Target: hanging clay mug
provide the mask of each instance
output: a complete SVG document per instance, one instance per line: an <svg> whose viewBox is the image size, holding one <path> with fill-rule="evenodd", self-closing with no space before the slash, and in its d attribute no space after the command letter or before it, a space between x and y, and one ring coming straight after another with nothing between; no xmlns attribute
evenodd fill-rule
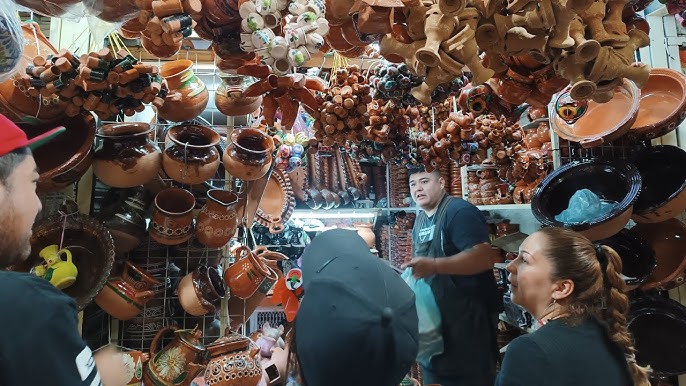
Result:
<svg viewBox="0 0 686 386"><path fill-rule="evenodd" d="M247 337L236 332L231 331L227 329L227 335L206 346L210 356L205 373L205 380L208 385L219 386L249 386L258 385L262 377L262 370L260 352L260 348L257 344Z"/></svg>
<svg viewBox="0 0 686 386"><path fill-rule="evenodd" d="M188 313L195 316L200 316L215 313L226 293L225 285L216 268L201 265L192 272L183 277L179 284L177 289L180 303L183 309Z"/></svg>
<svg viewBox="0 0 686 386"><path fill-rule="evenodd" d="M215 105L219 111L228 116L237 116L249 114L257 110L262 105L262 96L252 97L243 96L243 92L249 84L247 76L224 73L220 73L219 77L222 81L222 83L215 92Z"/></svg>
<svg viewBox="0 0 686 386"><path fill-rule="evenodd" d="M129 188L144 184L152 180L158 173L161 166L160 149L152 139L151 134L154 128L146 123L115 123L101 126L96 132L95 157L93 164L93 171L96 177L106 185L117 188Z"/></svg>
<svg viewBox="0 0 686 386"><path fill-rule="evenodd" d="M196 76L192 69L193 63L191 60L183 59L165 63L161 66L160 75L168 82L169 93L165 99L165 102L158 111L159 117L169 121L180 122L190 120L200 115L206 108L209 98L208 90L202 80Z"/></svg>
<svg viewBox="0 0 686 386"><path fill-rule="evenodd" d="M220 135L209 127L197 125L179 125L171 128L168 133L169 141L162 156L162 165L166 174L175 181L185 184L199 184L213 177L217 171L220 163L219 151L216 146L221 140Z"/></svg>
<svg viewBox="0 0 686 386"><path fill-rule="evenodd" d="M108 280L105 286L95 299L96 304L106 312L113 317L120 320L129 320L140 314L146 302L153 298L154 294L152 288L160 283L146 272L140 269L133 264L127 261L121 277L115 277Z"/></svg>
<svg viewBox="0 0 686 386"><path fill-rule="evenodd" d="M243 299L247 299L255 293L266 276L271 275L263 261L259 258L246 246L240 246L233 251L233 255L236 260L230 267L225 270L223 276L226 283L230 290L231 295Z"/></svg>
<svg viewBox="0 0 686 386"><path fill-rule="evenodd" d="M259 179L266 174L273 160L272 152L274 148L274 143L272 137L262 130L254 128L237 128L232 131L230 138L231 140L223 156L223 161L225 169L233 176L245 181L251 181Z"/></svg>
<svg viewBox="0 0 686 386"><path fill-rule="evenodd" d="M217 189L212 189L207 192L207 201L198 215L196 222L196 237L200 243L209 248L219 248L227 244L234 235L237 228L238 221L235 207L238 200L237 196L234 192Z"/></svg>
<svg viewBox="0 0 686 386"><path fill-rule="evenodd" d="M230 323L231 329L236 329L248 319L266 297L273 286L282 274L281 270L276 267L276 260L267 260L274 258L281 258L274 255L279 253L269 251L260 255L260 258L264 263L268 271L268 273L262 280L257 289L252 295L245 299L234 296L230 297L228 301L228 306Z"/></svg>
<svg viewBox="0 0 686 386"><path fill-rule="evenodd" d="M192 211L195 206L195 198L192 193L184 189L178 188L170 188L161 191L157 194L154 201L155 207L152 214L149 232L151 238L161 244L168 245L178 245L188 240L193 235L193 215Z"/></svg>

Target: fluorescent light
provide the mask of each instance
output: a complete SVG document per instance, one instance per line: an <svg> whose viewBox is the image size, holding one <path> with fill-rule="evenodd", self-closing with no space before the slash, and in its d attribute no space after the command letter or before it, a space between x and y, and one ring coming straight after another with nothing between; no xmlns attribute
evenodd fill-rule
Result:
<svg viewBox="0 0 686 386"><path fill-rule="evenodd" d="M295 211L290 218L298 219L309 218L322 219L329 218L327 219L338 218L373 218L377 216L377 213L373 212L360 212L352 211L348 212L334 211Z"/></svg>

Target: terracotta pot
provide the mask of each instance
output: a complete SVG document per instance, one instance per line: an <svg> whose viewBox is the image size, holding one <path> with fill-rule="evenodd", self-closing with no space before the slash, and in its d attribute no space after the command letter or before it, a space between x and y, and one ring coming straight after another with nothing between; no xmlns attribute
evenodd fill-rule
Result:
<svg viewBox="0 0 686 386"><path fill-rule="evenodd" d="M209 93L203 81L195 75L192 69L194 63L191 60L183 59L165 63L161 66L160 75L168 82L169 92L162 107L158 111L159 117L169 121L180 122L190 120L200 115L206 108L209 98Z"/></svg>
<svg viewBox="0 0 686 386"><path fill-rule="evenodd" d="M37 192L52 192L60 190L78 181L90 167L93 161L93 141L95 137L95 120L91 114L86 113L73 117L64 117L52 123L43 123L36 125L30 125L26 123L18 123L19 127L26 132L28 137L32 138L60 125L69 128L64 133L33 151L33 155L40 172L40 176L37 185Z"/></svg>
<svg viewBox="0 0 686 386"><path fill-rule="evenodd" d="M272 152L274 149L273 139L263 131L255 128L241 128L233 130L230 136L231 141L223 155L223 161L225 169L233 176L242 180L247 181L257 180L266 174L270 167L273 159Z"/></svg>
<svg viewBox="0 0 686 386"><path fill-rule="evenodd" d="M159 146L150 138L154 128L146 123L115 123L101 126L96 132L95 159L93 163L93 172L98 179L109 186L119 188L129 188L147 183L157 176L161 166L161 155Z"/></svg>
<svg viewBox="0 0 686 386"><path fill-rule="evenodd" d="M120 34L125 38L130 39L134 39L140 37L142 31L146 30L146 26L140 22L138 17L135 17L122 24L122 25L119 29Z"/></svg>
<svg viewBox="0 0 686 386"><path fill-rule="evenodd" d="M182 44L182 41L172 45L163 44L157 45L144 33L140 34L141 43L142 47L149 53L159 58L169 58L177 54L181 48Z"/></svg>
<svg viewBox="0 0 686 386"><path fill-rule="evenodd" d="M247 246L241 246L233 252L234 257L236 261L224 271L224 279L230 290L231 296L246 299L253 295L262 283L265 277L270 275L269 271L262 260L257 257Z"/></svg>
<svg viewBox="0 0 686 386"><path fill-rule="evenodd" d="M187 313L196 316L201 316L209 313L211 314L215 313L226 293L225 285L216 268L201 265L192 272L186 275L180 282L177 289L181 306Z"/></svg>
<svg viewBox="0 0 686 386"><path fill-rule="evenodd" d="M662 222L647 224L638 224L631 229L632 233L637 234L651 246L655 252L655 256L657 260L657 267L650 277L642 284L641 289L647 290L652 289L668 290L680 286L686 278L686 226L680 221L676 219L670 219Z"/></svg>
<svg viewBox="0 0 686 386"><path fill-rule="evenodd" d="M632 232L627 229L622 229L619 233L609 238L598 241L598 244L609 246L617 252L621 258L622 262L622 272L623 278L627 286L626 291L633 290L643 283L652 274L656 267L656 262L655 253L651 245L650 245L639 237L636 232Z"/></svg>
<svg viewBox="0 0 686 386"><path fill-rule="evenodd" d="M376 238L375 234L373 230L373 224L367 223L355 223L353 225L357 231L358 235L364 240L370 249L374 249L376 244Z"/></svg>
<svg viewBox="0 0 686 386"><path fill-rule="evenodd" d="M533 90L533 81L532 77L515 72L512 68L509 68L505 74L499 77L498 85L495 91L501 99L511 104L518 105L524 103Z"/></svg>
<svg viewBox="0 0 686 386"><path fill-rule="evenodd" d="M220 26L220 25L224 25L241 20L238 10L238 2L234 0L205 0L203 3L203 16L212 24Z"/></svg>
<svg viewBox="0 0 686 386"><path fill-rule="evenodd" d="M165 327L157 333L150 348L151 358L144 371L144 385L179 386L190 386L194 378L206 369L204 364L207 350L200 341L202 334L198 329L188 330L180 330L173 327ZM166 345L158 353L158 344L163 336L169 331L174 332L174 339Z"/></svg>
<svg viewBox="0 0 686 386"><path fill-rule="evenodd" d="M95 300L98 306L115 318L121 320L129 320L140 314L143 308L144 304L154 296L154 292L151 290L153 286L161 284L158 281L131 263L127 261L121 277L115 277L110 279Z"/></svg>
<svg viewBox="0 0 686 386"><path fill-rule="evenodd" d="M219 386L253 386L258 384L262 377L261 357L259 356L260 348L257 344L247 337L236 332L227 330L227 335L219 339L207 346L210 357L205 373L205 380L208 385ZM234 366L227 366L230 362Z"/></svg>
<svg viewBox="0 0 686 386"><path fill-rule="evenodd" d="M198 241L209 248L219 248L227 244L236 232L238 221L235 209L238 198L234 192L217 189L212 189L207 192L207 202L198 215L196 222L196 237Z"/></svg>
<svg viewBox="0 0 686 386"><path fill-rule="evenodd" d="M169 143L166 147L162 159L162 165L166 174L174 180L183 184L199 184L213 177L217 171L220 163L220 155L216 146L221 140L220 135L209 127L197 125L180 125L172 127L168 132Z"/></svg>
<svg viewBox="0 0 686 386"><path fill-rule="evenodd" d="M220 76L222 83L216 91L215 96L215 105L219 111L228 116L236 116L249 114L257 110L262 103L262 96L252 97L247 97L242 94L247 86L247 77L239 75L221 73Z"/></svg>
<svg viewBox="0 0 686 386"><path fill-rule="evenodd" d="M230 297L228 301L228 306L230 323L231 329L236 329L247 320L248 320L253 313L266 297L268 293L282 274L278 268L273 268L274 263L268 263L267 258L275 258L271 251L267 254L262 254L261 258L265 264L269 273L263 278L256 291L245 300L235 296Z"/></svg>
<svg viewBox="0 0 686 386"><path fill-rule="evenodd" d="M659 68L652 68L648 80L641 90L640 104L638 116L629 133L634 136L644 140L659 137L673 131L686 117L686 76L680 72L671 69Z"/></svg>
<svg viewBox="0 0 686 386"><path fill-rule="evenodd" d="M633 220L639 223L648 222L659 222L680 215L686 208L686 170L683 166L686 162L686 152L678 147L674 146L655 146L640 150L633 158L633 162L639 170L642 180L642 188L634 207Z"/></svg>
<svg viewBox="0 0 686 386"><path fill-rule="evenodd" d="M155 205L151 218L149 231L150 237L161 244L168 245L177 245L189 240L193 233L193 210L195 206L195 198L192 193L184 189L178 188L171 188L160 191L156 196L154 201Z"/></svg>

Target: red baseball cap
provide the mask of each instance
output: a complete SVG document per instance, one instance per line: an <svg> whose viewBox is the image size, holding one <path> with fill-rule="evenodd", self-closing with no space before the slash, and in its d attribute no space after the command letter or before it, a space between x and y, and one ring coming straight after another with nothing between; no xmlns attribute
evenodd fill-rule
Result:
<svg viewBox="0 0 686 386"><path fill-rule="evenodd" d="M66 131L66 127L62 126L57 127L31 139L28 139L27 134L13 122L0 113L0 157L22 147L27 147L34 149L46 143L56 136Z"/></svg>

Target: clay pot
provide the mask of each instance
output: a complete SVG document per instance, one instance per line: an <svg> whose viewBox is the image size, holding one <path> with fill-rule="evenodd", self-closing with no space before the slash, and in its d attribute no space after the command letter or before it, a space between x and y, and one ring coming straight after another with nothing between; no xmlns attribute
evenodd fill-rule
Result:
<svg viewBox="0 0 686 386"><path fill-rule="evenodd" d="M113 23L126 21L139 11L134 0L105 0L103 1L83 2L84 5L88 13L104 21Z"/></svg>
<svg viewBox="0 0 686 386"><path fill-rule="evenodd" d="M143 30L145 30L146 26L140 22L138 17L135 17L122 24L123 25L119 28L119 32L124 38L131 39L139 38Z"/></svg>
<svg viewBox="0 0 686 386"><path fill-rule="evenodd" d="M101 126L96 132L95 159L93 163L93 172L98 179L109 186L119 188L129 188L144 184L152 180L159 172L161 165L161 156L160 149L151 137L154 128L146 123L115 123Z"/></svg>
<svg viewBox="0 0 686 386"><path fill-rule="evenodd" d="M208 385L219 386L252 386L257 385L262 377L261 358L259 354L261 348L249 338L236 332L228 330L226 335L207 346L210 357L205 373L205 380ZM234 365L228 366L229 363Z"/></svg>
<svg viewBox="0 0 686 386"><path fill-rule="evenodd" d="M229 24L236 21L240 22L241 18L238 12L238 1L234 0L205 0L203 3L203 15L211 24L219 26Z"/></svg>
<svg viewBox="0 0 686 386"><path fill-rule="evenodd" d="M196 222L196 237L200 243L209 248L219 248L227 244L234 235L236 231L238 222L235 208L238 198L236 194L232 192L218 189L212 189L207 192L207 202L198 215Z"/></svg>
<svg viewBox="0 0 686 386"><path fill-rule="evenodd" d="M49 2L37 0L17 0L16 3L30 9L39 14L52 17L60 17L70 10L71 7L82 2L79 0L69 0L51 1Z"/></svg>
<svg viewBox="0 0 686 386"><path fill-rule="evenodd" d="M639 223L648 222L658 222L678 216L686 209L686 170L683 166L686 162L686 152L678 147L674 146L656 146L643 149L636 153L633 160L641 175L642 181L642 188L634 207L633 220Z"/></svg>
<svg viewBox="0 0 686 386"><path fill-rule="evenodd" d="M224 271L224 279L230 290L231 295L242 299L246 299L252 296L263 282L264 278L270 275L269 271L262 260L257 257L247 246L239 246L233 253L236 260L231 266Z"/></svg>
<svg viewBox="0 0 686 386"><path fill-rule="evenodd" d="M252 295L245 299L234 296L228 299L228 306L230 323L231 329L236 329L248 319L263 301L275 283L282 274L278 268L274 268L274 260L267 260L275 258L272 251L261 254L260 258L266 266L268 273L262 280L257 289Z"/></svg>
<svg viewBox="0 0 686 386"><path fill-rule="evenodd" d="M162 44L158 45L153 42L145 33L141 33L140 38L142 47L149 53L159 58L170 58L178 53L182 46L182 41L172 45Z"/></svg>
<svg viewBox="0 0 686 386"><path fill-rule="evenodd" d="M158 111L159 117L169 121L180 122L190 120L200 115L206 108L209 98L209 93L204 83L194 73L192 69L193 63L191 60L183 59L165 63L161 66L160 75L168 82L169 92L162 107Z"/></svg>
<svg viewBox="0 0 686 386"><path fill-rule="evenodd" d="M220 163L219 152L215 146L221 141L220 135L210 128L198 125L179 125L171 128L168 133L169 141L162 156L162 165L166 174L175 181L185 184L199 184L213 177L217 171Z"/></svg>
<svg viewBox="0 0 686 386"><path fill-rule="evenodd" d="M532 211L537 220L545 226L565 227L577 231L592 240L604 239L616 234L627 224L633 212L633 205L641 188L641 178L639 172L633 165L622 162L613 162L599 160L569 163L555 170L542 181L535 190L531 201ZM582 223L565 223L555 220L555 217L569 206L569 200L576 191L584 188L589 189L603 199L614 201L619 203L614 209L597 218L587 220Z"/></svg>
<svg viewBox="0 0 686 386"><path fill-rule="evenodd" d="M189 314L196 316L215 313L226 293L225 285L216 268L201 265L192 272L186 275L180 282L177 289L179 297L179 301L183 309Z"/></svg>
<svg viewBox="0 0 686 386"><path fill-rule="evenodd" d="M680 286L686 278L686 261L685 257L686 245L686 226L680 221L676 219L670 219L665 221L657 223L645 224L638 224L631 229L632 233L639 235L644 241L653 247L657 261L657 267L650 277L641 285L641 289L647 290L652 289L668 290Z"/></svg>
<svg viewBox="0 0 686 386"><path fill-rule="evenodd" d="M129 192L127 191L128 195L120 204L110 212L108 216L104 216L103 220L115 241L115 248L117 255L121 257L134 249L139 245L145 237L147 228L146 218L147 210L150 202L147 191L142 187L138 187Z"/></svg>
<svg viewBox="0 0 686 386"><path fill-rule="evenodd" d="M161 191L157 194L154 201L155 205L151 218L149 233L151 238L163 245L178 245L188 240L193 235L193 210L195 206L195 199L192 193L184 189L178 188L169 188Z"/></svg>
<svg viewBox="0 0 686 386"><path fill-rule="evenodd" d="M498 85L496 91L499 97L505 101L512 104L517 105L524 103L533 90L533 78L516 72L510 68L509 68L505 74L499 77Z"/></svg>
<svg viewBox="0 0 686 386"><path fill-rule="evenodd" d="M648 80L641 90L638 116L629 133L633 136L644 140L659 137L673 131L686 117L686 76L679 71L663 68L652 68Z"/></svg>
<svg viewBox="0 0 686 386"><path fill-rule="evenodd" d="M230 136L231 140L223 156L223 161L225 169L233 176L242 180L247 181L257 180L266 174L270 167L273 159L272 152L274 149L273 139L263 131L255 128L241 128L233 130Z"/></svg>
<svg viewBox="0 0 686 386"><path fill-rule="evenodd" d="M205 370L206 352L205 348L200 341L202 334L198 329L188 330L181 330L174 327L166 327L158 331L153 341L150 350L151 358L144 372L144 385L159 385L190 386L194 378ZM168 343L158 352L158 344L164 335L170 331L174 333L174 339Z"/></svg>
<svg viewBox="0 0 686 386"><path fill-rule="evenodd" d="M161 283L131 263L127 261L121 277L115 277L110 279L95 300L98 306L115 318L121 320L129 320L140 314L145 303L153 297L154 293L152 287Z"/></svg>
<svg viewBox="0 0 686 386"><path fill-rule="evenodd" d="M79 180L90 167L93 161L93 141L95 137L95 120L91 114L86 113L73 117L64 117L53 123L45 123L34 126L26 123L17 124L31 139L57 126L61 125L69 129L65 132L37 149L33 150L33 155L40 172L40 176L37 185L37 192L52 192L61 190Z"/></svg>
<svg viewBox="0 0 686 386"><path fill-rule="evenodd" d="M215 96L215 105L219 111L228 116L236 116L249 114L257 110L262 103L262 96L252 97L247 97L242 94L247 86L247 77L240 75L221 73L220 76L222 83L216 91Z"/></svg>
<svg viewBox="0 0 686 386"><path fill-rule="evenodd" d="M353 225L357 231L358 235L364 240L370 249L374 249L376 244L376 238L375 234L373 230L373 224L365 223L355 223Z"/></svg>
<svg viewBox="0 0 686 386"><path fill-rule="evenodd" d="M656 262L655 253L651 246L639 237L636 232L632 232L627 229L622 229L619 233L609 238L598 241L598 244L609 246L617 252L621 258L622 262L622 272L623 278L626 284L626 292L636 288L645 281L652 274L656 267Z"/></svg>

